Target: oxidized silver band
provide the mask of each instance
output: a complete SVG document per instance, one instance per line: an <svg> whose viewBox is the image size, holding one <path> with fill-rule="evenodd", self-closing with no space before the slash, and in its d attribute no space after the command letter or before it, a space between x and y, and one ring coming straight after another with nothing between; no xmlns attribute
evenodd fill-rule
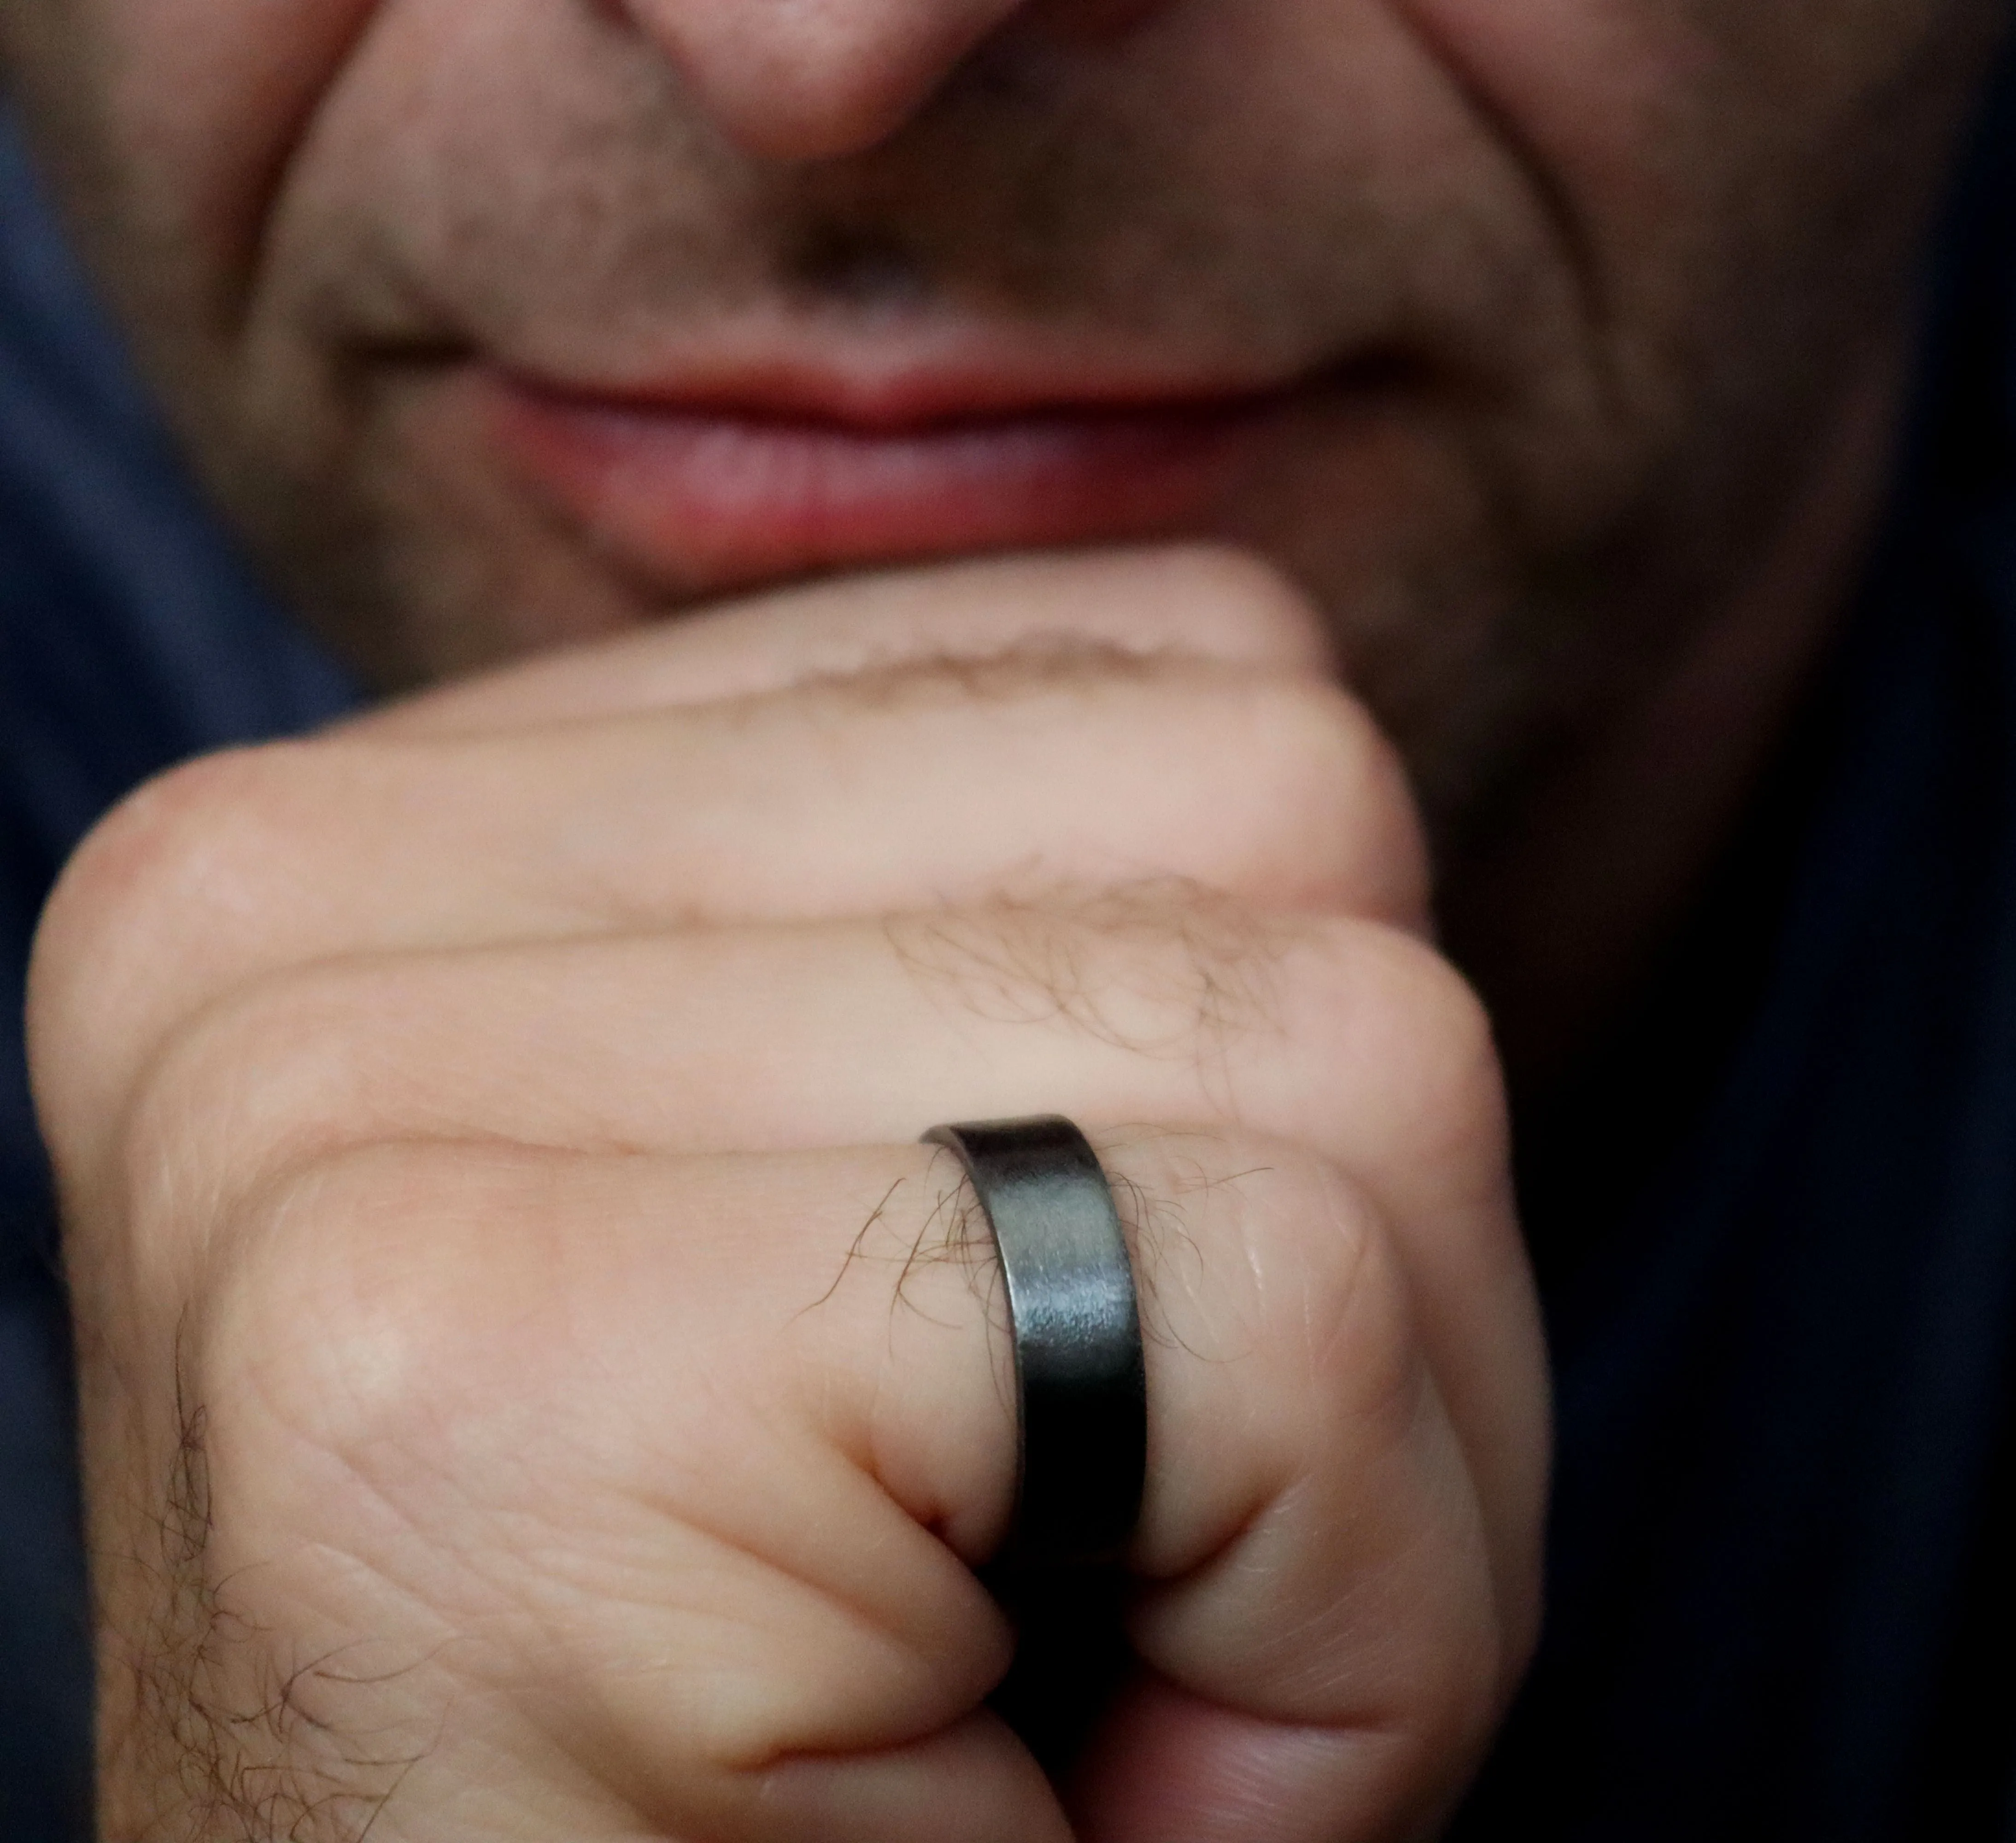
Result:
<svg viewBox="0 0 2016 1843"><path fill-rule="evenodd" d="M1133 1273L1109 1184L1093 1150L1075 1125L1057 1115L938 1126L923 1136L959 1157L993 1234L1004 1279L1017 1385L1020 1456L1017 1507L1008 1547L1016 1560L1051 1564L1116 1559L1126 1546L1138 1519L1145 1479L1147 1430L1143 1353Z"/></svg>

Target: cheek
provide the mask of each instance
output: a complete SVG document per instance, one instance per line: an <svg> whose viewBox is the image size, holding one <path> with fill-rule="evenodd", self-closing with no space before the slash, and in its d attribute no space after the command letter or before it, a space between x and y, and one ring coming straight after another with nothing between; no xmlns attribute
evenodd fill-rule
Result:
<svg viewBox="0 0 2016 1843"><path fill-rule="evenodd" d="M1392 0L1398 14L1465 94L1485 124L1548 193L1556 211L1579 219L1595 239L1684 205L1690 176L1683 151L1716 70L1713 48L1693 21L1697 9L1654 0Z"/></svg>
<svg viewBox="0 0 2016 1843"><path fill-rule="evenodd" d="M147 308L214 321L229 319L256 260L263 211L319 100L381 6L373 0L4 0L5 49L12 75L58 178L76 197L74 220L118 293L143 286Z"/></svg>
<svg viewBox="0 0 2016 1843"><path fill-rule="evenodd" d="M1823 304L1845 337L1888 302L1856 291L1839 227L1852 221L1869 273L1902 272L1903 243L1933 173L1924 152L1948 107L1929 71L1954 65L1982 0L1386 0L1463 92L1481 126L1521 167L1579 272L1593 323L1604 333L1609 387L1629 415L1669 427L1698 415L1705 375L1763 364L1819 379L1831 361L1813 322Z"/></svg>
<svg viewBox="0 0 2016 1843"><path fill-rule="evenodd" d="M1917 110L1937 116L1957 70L1963 88L2006 9L1990 0L1389 0L1395 12L1442 59L1509 140L1521 144L1533 164L1556 174L1564 203L1589 219L1598 234L1653 230L1648 218L1700 224L1744 211L1751 195L1782 196L1826 185L1834 168L1854 163L1843 149L1895 130L1898 99L1916 97Z"/></svg>

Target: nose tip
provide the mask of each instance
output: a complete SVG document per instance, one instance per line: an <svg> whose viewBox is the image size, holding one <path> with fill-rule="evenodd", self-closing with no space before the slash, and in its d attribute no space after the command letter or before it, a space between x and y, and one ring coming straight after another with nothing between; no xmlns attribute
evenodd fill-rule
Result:
<svg viewBox="0 0 2016 1843"><path fill-rule="evenodd" d="M1025 0L624 0L624 10L660 45L717 127L743 150L759 157L796 161L837 158L872 147L893 134L923 105L967 56L1024 5Z"/></svg>

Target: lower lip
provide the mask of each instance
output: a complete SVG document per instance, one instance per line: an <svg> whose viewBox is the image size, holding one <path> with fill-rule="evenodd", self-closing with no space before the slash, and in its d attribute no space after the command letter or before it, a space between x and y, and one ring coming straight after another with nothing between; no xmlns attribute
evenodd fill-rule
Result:
<svg viewBox="0 0 2016 1843"><path fill-rule="evenodd" d="M681 590L724 589L823 568L1006 549L1175 535L1198 529L1226 492L1270 404L1258 401L1018 412L891 429L718 409L617 404L506 383L486 394L491 430L509 463L537 492L599 545L652 578Z"/></svg>

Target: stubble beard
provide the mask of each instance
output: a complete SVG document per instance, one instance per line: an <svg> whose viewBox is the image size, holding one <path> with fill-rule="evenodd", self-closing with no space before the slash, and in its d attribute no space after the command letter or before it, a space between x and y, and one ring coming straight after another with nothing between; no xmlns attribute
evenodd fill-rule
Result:
<svg viewBox="0 0 2016 1843"><path fill-rule="evenodd" d="M229 358L214 368L159 363L204 474L288 599L387 689L458 675L524 651L680 616L709 592L644 576L542 512L429 430L430 397L473 351L495 347L566 362L646 351L670 328L776 312L813 323L918 326L966 315L1240 353L1316 370L1384 374L1419 437L1399 445L1391 503L1373 513L1337 485L1315 409L1309 443L1201 535L1251 546L1299 582L1327 617L1344 676L1370 702L1407 758L1445 859L1507 808L1533 772L1601 714L1636 696L1754 571L1813 471L1832 408L1908 313L1907 264L1942 142L1936 120L1919 139L1920 183L1899 185L1850 261L1818 273L1795 260L1752 297L1697 301L1662 325L1600 324L1587 278L1537 219L1496 225L1461 173L1401 209L1377 203L1379 175L1342 162L1284 176L1262 146L1227 183L1222 149L1196 146L1147 112L982 61L913 128L876 153L801 174L754 169L709 137L657 70L586 60L536 98L491 97L494 113L439 118L416 146L378 145L337 98L275 213Z"/></svg>

